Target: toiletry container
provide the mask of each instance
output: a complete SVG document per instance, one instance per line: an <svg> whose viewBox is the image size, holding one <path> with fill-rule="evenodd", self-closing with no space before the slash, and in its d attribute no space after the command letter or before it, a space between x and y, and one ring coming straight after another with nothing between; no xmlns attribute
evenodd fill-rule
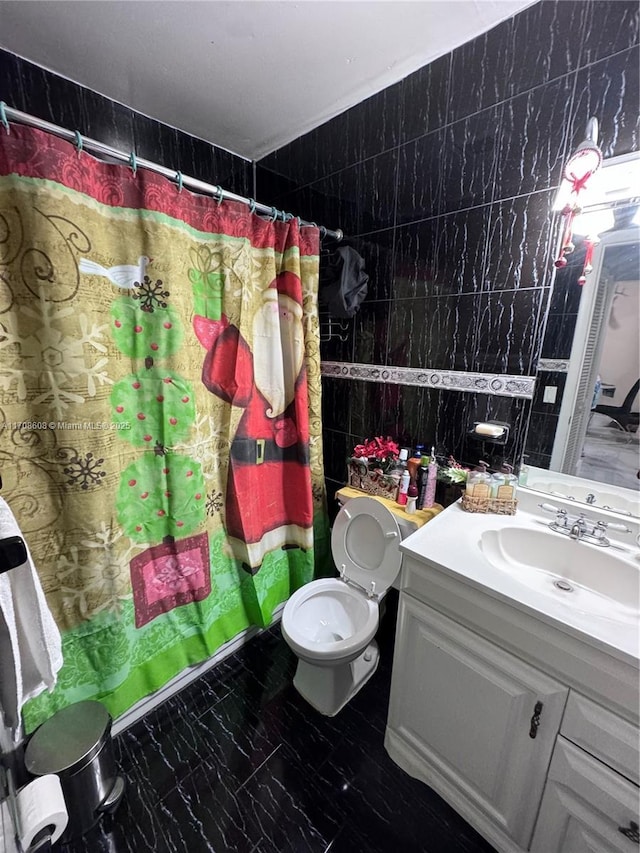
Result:
<svg viewBox="0 0 640 853"><path fill-rule="evenodd" d="M399 459L393 467L388 473L389 478L390 477L399 485L403 474L407 467L408 451L406 448L402 448L399 452Z"/></svg>
<svg viewBox="0 0 640 853"><path fill-rule="evenodd" d="M493 475L492 480L492 497L502 500L515 500L518 482L517 478L513 473L513 467L507 463L503 463L499 472Z"/></svg>
<svg viewBox="0 0 640 853"><path fill-rule="evenodd" d="M421 464L423 445L418 445L412 457L407 462L407 467L409 471L411 479L415 482L417 481L418 470Z"/></svg>
<svg viewBox="0 0 640 853"><path fill-rule="evenodd" d="M426 477L426 483L423 492L423 499L420 508L425 509L432 507L434 505L437 482L437 472L438 468L436 460L434 447L431 447L431 454L427 468Z"/></svg>
<svg viewBox="0 0 640 853"><path fill-rule="evenodd" d="M414 483L410 483L407 493L407 501L406 505L405 510L407 514L413 514L416 512L418 495L418 491L417 487Z"/></svg>
<svg viewBox="0 0 640 853"><path fill-rule="evenodd" d="M487 471L487 463L481 461L475 469L469 473L466 486L466 495L473 498L489 498L491 495L491 478Z"/></svg>
<svg viewBox="0 0 640 853"><path fill-rule="evenodd" d="M402 506L406 505L407 501L407 496L411 478L408 470L405 470L400 481L397 498L397 503Z"/></svg>
<svg viewBox="0 0 640 853"><path fill-rule="evenodd" d="M505 484L505 473L501 470L491 475L490 480L490 496L493 498L497 498L499 489Z"/></svg>

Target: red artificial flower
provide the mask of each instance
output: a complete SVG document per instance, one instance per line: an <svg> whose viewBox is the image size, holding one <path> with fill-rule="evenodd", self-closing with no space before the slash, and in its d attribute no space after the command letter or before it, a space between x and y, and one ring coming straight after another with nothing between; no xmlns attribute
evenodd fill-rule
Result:
<svg viewBox="0 0 640 853"><path fill-rule="evenodd" d="M389 437L378 436L373 439L365 441L365 443L356 446L353 451L353 457L360 458L374 459L379 461L388 463L397 459L399 455L399 449L398 444Z"/></svg>

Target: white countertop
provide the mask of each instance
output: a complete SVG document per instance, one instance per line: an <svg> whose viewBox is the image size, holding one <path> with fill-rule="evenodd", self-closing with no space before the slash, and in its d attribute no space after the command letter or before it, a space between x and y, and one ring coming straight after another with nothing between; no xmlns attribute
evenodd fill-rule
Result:
<svg viewBox="0 0 640 853"><path fill-rule="evenodd" d="M519 493L520 506L514 516L465 512L457 502L402 542L400 547L404 553L489 595L505 602L628 663L637 666L640 656L640 619L617 620L612 612L612 618L581 611L567 594L542 592L518 580L517 569L512 573L496 567L485 556L479 544L483 532L508 526L527 527L543 532L554 516L535 509L535 500ZM611 533L606 535L626 550L611 549L611 554L635 567L638 572L638 595L635 602L629 602L630 607L640 603L640 549L636 544L635 538L640 529L638 524L630 520L628 524L634 531L630 534ZM588 548L605 551L609 550L582 542L574 542L576 549ZM597 509L588 507L588 518L598 519ZM547 535L564 539L562 534L549 531ZM574 506L567 510L574 515L578 508Z"/></svg>

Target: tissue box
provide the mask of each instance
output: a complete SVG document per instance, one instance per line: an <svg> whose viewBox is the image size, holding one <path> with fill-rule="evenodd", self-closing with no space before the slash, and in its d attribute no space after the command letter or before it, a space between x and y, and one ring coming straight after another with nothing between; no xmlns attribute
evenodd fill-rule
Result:
<svg viewBox="0 0 640 853"><path fill-rule="evenodd" d="M351 457L348 461L348 485L372 495L393 499L395 499L397 494L398 484L397 478L382 473L369 470L367 463L360 458Z"/></svg>

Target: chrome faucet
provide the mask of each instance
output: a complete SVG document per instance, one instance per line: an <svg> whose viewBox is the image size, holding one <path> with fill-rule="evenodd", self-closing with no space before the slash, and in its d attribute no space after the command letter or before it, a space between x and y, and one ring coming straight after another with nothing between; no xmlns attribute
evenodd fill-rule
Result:
<svg viewBox="0 0 640 853"><path fill-rule="evenodd" d="M549 523L549 528L555 532L568 536L575 541L588 543L602 547L608 547L613 545L606 535L607 530L614 530L626 533L632 533L631 529L622 523L593 519L587 519L583 513L576 518L569 517L565 509L561 509L551 504L538 504L546 512L553 512L556 516L555 520ZM589 524L593 529L588 529ZM616 545L612 547L622 547Z"/></svg>
<svg viewBox="0 0 640 853"><path fill-rule="evenodd" d="M585 517L582 513L573 523L570 528L569 533L569 537L575 540L579 540L585 535L586 531L586 526Z"/></svg>

